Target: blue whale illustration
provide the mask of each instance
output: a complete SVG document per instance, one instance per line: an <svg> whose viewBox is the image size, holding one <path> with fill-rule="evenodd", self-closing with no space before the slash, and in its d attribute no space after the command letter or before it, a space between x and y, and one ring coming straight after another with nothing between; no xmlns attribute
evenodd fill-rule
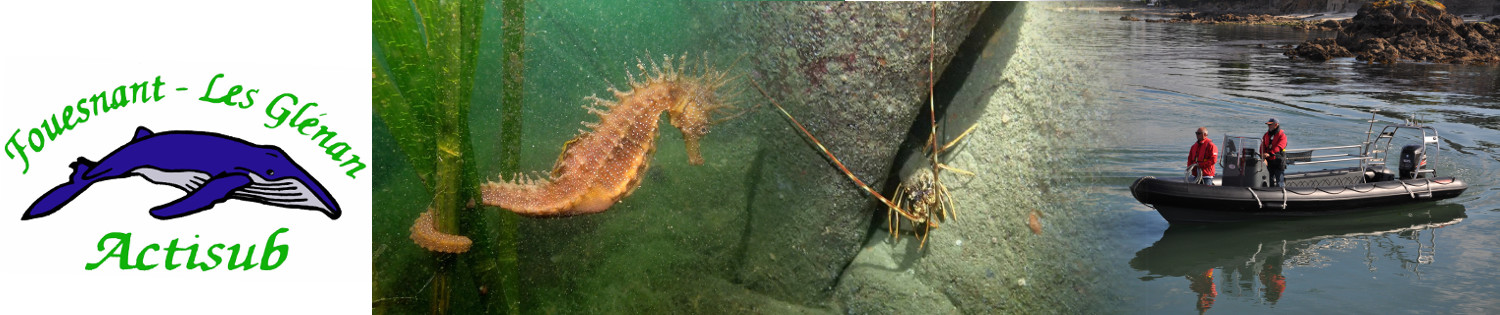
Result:
<svg viewBox="0 0 1500 315"><path fill-rule="evenodd" d="M321 211L333 220L339 218L342 210L323 186L276 146L253 144L237 138L216 133L192 131L174 131L154 133L144 127L138 127L132 140L112 152L96 163L81 157L69 165L73 170L69 181L54 188L36 200L22 216L22 221L51 215L81 194L87 188L98 181L140 175L152 183L175 186L189 194L171 202L150 209L151 216L164 220L182 217L206 210L229 199L238 199L281 207Z"/></svg>

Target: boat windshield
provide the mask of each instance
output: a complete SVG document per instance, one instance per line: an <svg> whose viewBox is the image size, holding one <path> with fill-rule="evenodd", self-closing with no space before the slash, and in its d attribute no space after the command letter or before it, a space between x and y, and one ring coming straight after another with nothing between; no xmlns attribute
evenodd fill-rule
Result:
<svg viewBox="0 0 1500 315"><path fill-rule="evenodd" d="M1256 151L1260 146L1262 140L1258 137L1238 136L1226 135L1223 144L1220 148L1221 166L1224 170L1237 172L1247 164L1246 161L1254 161L1260 159Z"/></svg>

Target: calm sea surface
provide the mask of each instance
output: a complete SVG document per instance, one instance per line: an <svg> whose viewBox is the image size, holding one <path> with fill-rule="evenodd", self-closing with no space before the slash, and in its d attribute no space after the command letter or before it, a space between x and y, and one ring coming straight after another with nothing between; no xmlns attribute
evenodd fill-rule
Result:
<svg viewBox="0 0 1500 315"><path fill-rule="evenodd" d="M1106 66L1126 74L1114 98L1119 101L1113 145L1098 152L1100 178L1092 200L1105 215L1123 217L1114 228L1121 243L1109 256L1123 283L1123 309L1137 312L1302 313L1500 313L1500 202L1496 180L1500 172L1500 67L1435 64L1368 65L1349 58L1318 63L1287 59L1277 47L1331 34L1276 27L1113 22L1097 42L1079 42L1080 51L1107 51L1115 62ZM1139 176L1180 177L1195 127L1205 126L1218 144L1227 135L1260 136L1267 118L1279 118L1293 149L1358 144L1363 141L1372 110L1387 123L1413 116L1443 133L1441 160L1434 162L1440 176L1458 176L1472 186L1459 198L1390 208L1366 214L1304 220L1171 228L1154 210L1133 200L1127 186ZM1119 18L1115 15L1082 15L1080 19ZM1310 166L1293 166L1289 171L1318 169Z"/></svg>

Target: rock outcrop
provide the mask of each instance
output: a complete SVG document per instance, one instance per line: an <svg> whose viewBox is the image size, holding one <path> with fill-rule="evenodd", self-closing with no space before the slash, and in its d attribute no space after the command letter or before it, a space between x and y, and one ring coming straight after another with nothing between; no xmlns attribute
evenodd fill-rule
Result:
<svg viewBox="0 0 1500 315"><path fill-rule="evenodd" d="M1336 39L1322 39L1306 42L1284 53L1290 57L1321 61L1333 57L1353 56L1362 61L1385 63L1408 61L1459 63L1491 63L1500 62L1500 28L1491 23L1465 23L1461 18L1447 13L1440 3L1426 1L1381 1L1364 5L1354 18L1342 24ZM1346 54L1340 54L1340 50L1345 50Z"/></svg>
<svg viewBox="0 0 1500 315"><path fill-rule="evenodd" d="M1306 42L1288 51L1287 54L1304 58L1315 61L1326 61L1333 58L1344 57L1351 57L1354 55L1343 47L1337 44L1334 39L1324 38Z"/></svg>

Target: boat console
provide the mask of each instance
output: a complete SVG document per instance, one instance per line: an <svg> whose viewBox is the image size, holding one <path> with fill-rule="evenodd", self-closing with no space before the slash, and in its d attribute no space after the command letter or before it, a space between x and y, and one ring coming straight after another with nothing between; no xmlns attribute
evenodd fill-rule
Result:
<svg viewBox="0 0 1500 315"><path fill-rule="evenodd" d="M1258 137L1254 138L1242 136L1226 136L1221 149L1220 161L1222 172L1221 186L1246 187L1265 187L1269 185L1269 173L1257 152L1261 141Z"/></svg>

